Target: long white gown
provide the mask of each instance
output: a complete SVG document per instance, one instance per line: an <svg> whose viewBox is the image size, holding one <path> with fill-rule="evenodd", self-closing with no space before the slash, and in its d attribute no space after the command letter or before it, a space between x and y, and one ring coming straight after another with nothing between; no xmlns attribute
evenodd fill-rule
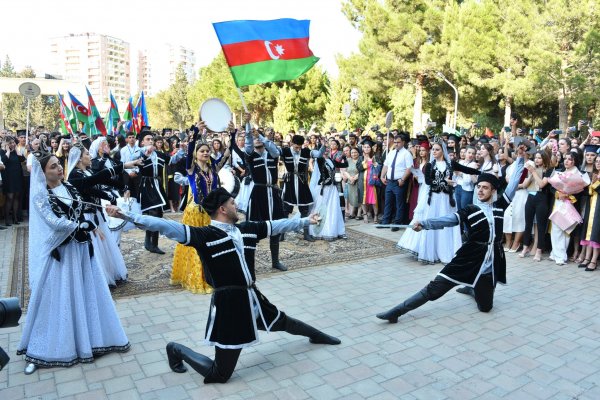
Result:
<svg viewBox="0 0 600 400"><path fill-rule="evenodd" d="M413 219L410 223L411 226L416 221L423 221L425 218L426 212L429 207L427 203L427 198L429 191L429 186L426 184L423 173L420 168L411 168L412 174L416 177L419 184L417 203L413 213ZM407 228L401 237L397 244L398 249L409 252L416 256L418 249L419 242L418 239L422 232L417 232L410 228Z"/></svg>
<svg viewBox="0 0 600 400"><path fill-rule="evenodd" d="M402 240L397 244L399 248L414 255L418 261L429 264L440 263L446 264L451 261L455 253L462 244L461 232L459 226L449 227L438 230L423 230L414 237L409 237L412 241L409 246L405 246ZM429 193L432 187L428 187L427 195L423 199L419 198L419 202L424 201L425 205L418 211L422 212L422 220L440 217L457 212L457 207L450 205L449 194L443 192L435 193L437 192ZM448 173L445 162L436 163L433 173L436 175L431 179L434 183L443 181Z"/></svg>
<svg viewBox="0 0 600 400"><path fill-rule="evenodd" d="M74 188L68 190L62 185L50 191L35 190L34 186L45 188L45 178L36 185L41 169L36 159L32 173L32 188L30 202L30 229L29 246L30 250L29 265L31 294L21 340L16 354L24 354L27 361L43 367L68 367L78 363L92 362L94 357L110 352L124 352L129 350L130 344L122 327L102 271L90 255L88 242L80 243L72 239L81 221L81 204L73 200L53 199L64 203L55 208L69 209L68 213L58 216L51 207L47 195L52 194L73 198ZM58 257L52 257L51 252L57 249ZM62 244L66 238L71 238L66 244Z"/></svg>
<svg viewBox="0 0 600 400"><path fill-rule="evenodd" d="M319 225L311 225L308 232L314 237L318 239L330 240L334 240L345 234L345 226L343 217L340 208L340 199L339 192L334 180L335 170L333 162L329 159L324 159L325 167L330 175L330 184L316 186L316 191L317 195L313 212L315 212L323 217ZM311 179L311 185L314 178L314 173Z"/></svg>

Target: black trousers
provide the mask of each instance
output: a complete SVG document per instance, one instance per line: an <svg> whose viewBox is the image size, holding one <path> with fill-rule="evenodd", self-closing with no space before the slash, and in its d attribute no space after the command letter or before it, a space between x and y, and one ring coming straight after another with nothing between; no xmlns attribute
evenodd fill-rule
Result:
<svg viewBox="0 0 600 400"><path fill-rule="evenodd" d="M232 375L234 371L242 349L224 349L219 347L215 347L215 355L212 368L205 377L205 383L212 383L216 382L223 383L227 381ZM288 316L283 313L280 317L270 329L271 332L280 331L287 331L292 334L299 334L296 332L287 330L286 327L289 326L288 321ZM266 328L260 318L256 321L258 330L266 331Z"/></svg>
<svg viewBox="0 0 600 400"><path fill-rule="evenodd" d="M489 312L493 307L493 299L495 290L495 286L491 273L481 275L474 288L474 297L479 310L483 312ZM428 284L424 289L428 300L433 301L440 298L454 287L458 285L457 284L438 275L435 279Z"/></svg>
<svg viewBox="0 0 600 400"><path fill-rule="evenodd" d="M283 202L284 214L288 217L293 211L294 206ZM307 217L309 214L309 206L298 206L299 211L301 215L301 217Z"/></svg>
<svg viewBox="0 0 600 400"><path fill-rule="evenodd" d="M548 197L545 192L538 192L534 195L529 194L525 206L525 230L523 236L523 242L524 246L528 246L532 243L531 234L535 216L535 218L537 225L538 239L537 248L542 250L546 248L546 235L548 227L548 219L550 212Z"/></svg>

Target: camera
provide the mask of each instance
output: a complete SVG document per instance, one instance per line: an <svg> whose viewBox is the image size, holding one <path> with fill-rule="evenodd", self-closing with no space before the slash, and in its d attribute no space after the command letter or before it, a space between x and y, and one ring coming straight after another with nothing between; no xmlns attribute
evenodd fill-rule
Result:
<svg viewBox="0 0 600 400"><path fill-rule="evenodd" d="M378 124L373 125L370 129L371 129L371 131L375 132L379 131L380 127Z"/></svg>
<svg viewBox="0 0 600 400"><path fill-rule="evenodd" d="M569 133L573 133L577 132L577 127L573 126L572 127L568 127L568 128L567 132Z"/></svg>
<svg viewBox="0 0 600 400"><path fill-rule="evenodd" d="M563 130L557 129L553 131L553 134L556 135L560 135L564 132L562 131Z"/></svg>
<svg viewBox="0 0 600 400"><path fill-rule="evenodd" d="M0 300L0 329L3 328L15 327L18 326L18 322L22 314L22 311L19 302L19 298L5 298ZM0 372L10 359L4 350L0 346Z"/></svg>

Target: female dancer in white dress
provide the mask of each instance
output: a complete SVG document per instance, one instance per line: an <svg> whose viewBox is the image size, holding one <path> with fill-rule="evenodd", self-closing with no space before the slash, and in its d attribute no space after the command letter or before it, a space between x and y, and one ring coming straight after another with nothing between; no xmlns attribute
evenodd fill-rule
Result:
<svg viewBox="0 0 600 400"><path fill-rule="evenodd" d="M429 207L427 200L427 198L429 191L429 187L425 181L424 173L429 157L429 151L427 147L421 146L419 150L419 154L420 164L418 168L411 168L411 172L416 178L419 184L417 204L413 212L413 218L410 225L412 225L413 221L424 221L426 212ZM397 244L397 247L415 254L417 251L419 240L419 236L423 231L418 232L412 229L406 229Z"/></svg>
<svg viewBox="0 0 600 400"><path fill-rule="evenodd" d="M90 233L96 229L95 223L84 218L82 199L76 189L68 183L63 183L63 169L57 157L50 154L38 153L32 167L30 193L29 240L29 282L31 293L26 319L17 353L29 362L25 369L26 374L32 374L38 367L68 367L81 362L93 362L94 357L111 352L127 352L130 345L121 325L102 270L98 266L91 254Z"/></svg>
<svg viewBox="0 0 600 400"><path fill-rule="evenodd" d="M309 232L314 238L332 241L339 238L346 239L344 217L340 209L340 199L338 187L335 181L335 172L336 168L347 168L347 162L344 157L341 162L333 161L330 157L330 153L326 150L326 146L322 145L320 151L312 150L311 155L315 159L315 171L319 169L318 194L315 200L315 205L314 212L320 214L323 219L317 228L313 226L309 227ZM314 173L311 179L311 191L314 177Z"/></svg>
<svg viewBox="0 0 600 400"><path fill-rule="evenodd" d="M428 206L424 212L424 219L437 218L457 211L455 200L453 194L453 182L451 178L455 170L472 175L479 175L480 171L461 165L455 161L449 159L443 140L435 140L432 146L430 161L425 167L424 179L429 188L426 200ZM445 264L451 261L456 251L462 244L461 235L459 225L438 230L427 230L421 231L413 248L406 248L403 243L398 243L398 247L413 254L420 262L431 264L440 262Z"/></svg>
<svg viewBox="0 0 600 400"><path fill-rule="evenodd" d="M116 205L116 196L100 189L105 186L113 186L112 178L122 173L124 165L120 163L113 168L103 170L93 175L90 169L91 163L91 155L83 146L76 145L69 151L69 163L68 180L79 192L85 201L100 206L100 199L105 199ZM90 235L97 263L104 271L107 284L112 287L116 286L116 281L123 281L127 279L127 271L124 260L119 248L112 235L100 207L85 205L83 211L86 219L93 220L98 227L97 231ZM141 159L126 163L124 168L131 168L141 164ZM105 177L102 179L89 179L98 176Z"/></svg>

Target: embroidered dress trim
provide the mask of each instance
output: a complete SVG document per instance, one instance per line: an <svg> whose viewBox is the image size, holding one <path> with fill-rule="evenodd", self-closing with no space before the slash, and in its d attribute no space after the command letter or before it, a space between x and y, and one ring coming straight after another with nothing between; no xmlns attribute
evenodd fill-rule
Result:
<svg viewBox="0 0 600 400"><path fill-rule="evenodd" d="M131 346L128 342L125 346L115 346L92 348L92 357L75 358L69 361L47 361L26 355L27 349L18 350L16 355L21 355L25 354L25 359L26 361L42 367L70 367L79 363L90 363L94 362L95 358L111 352L128 352Z"/></svg>

